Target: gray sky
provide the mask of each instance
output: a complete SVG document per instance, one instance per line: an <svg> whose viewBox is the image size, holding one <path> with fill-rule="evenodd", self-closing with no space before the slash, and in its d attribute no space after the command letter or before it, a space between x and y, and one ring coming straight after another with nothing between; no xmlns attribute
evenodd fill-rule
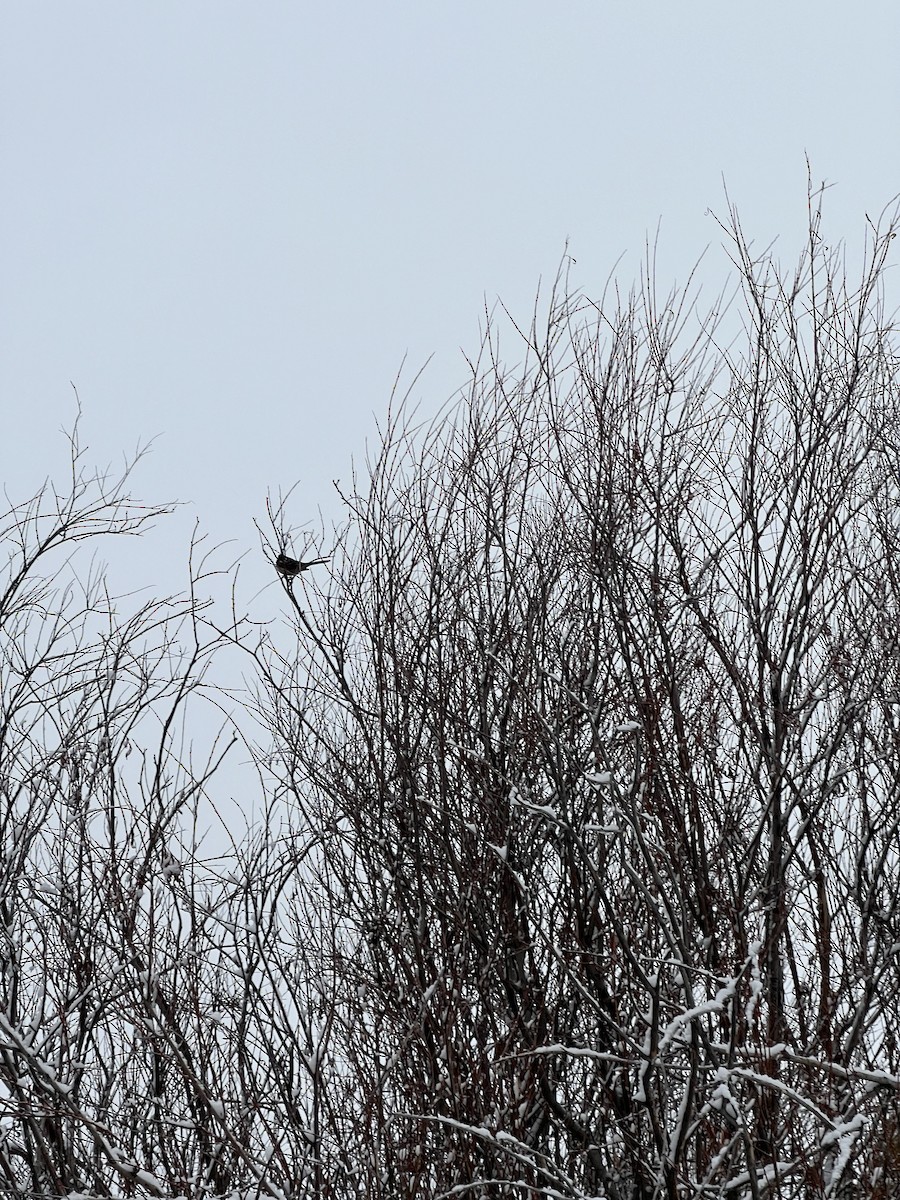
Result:
<svg viewBox="0 0 900 1200"><path fill-rule="evenodd" d="M466 377L461 350L475 351L485 298L527 319L540 277L554 276L568 239L575 285L598 294L614 264L626 288L639 272L644 240L661 221L661 282L680 279L708 244L704 275L717 291L727 267L710 209L724 213L723 176L750 233L762 244L778 236L786 258L794 260L805 220L807 153L816 178L829 180L828 229L859 247L867 210L874 217L900 189L897 0L713 2L477 0L363 3L50 0L3 5L0 39L0 396L4 415L0 473L19 496L64 463L59 427L72 419L74 381L84 406L85 435L99 461L116 460L140 440L161 435L136 487L143 497L191 502L178 522L163 526L145 546L146 581L183 581L187 531L195 516L215 540L233 536L237 553L257 545L251 519L264 517L265 492L302 481L290 514L298 526L321 508L337 516L330 479L349 479L351 457L361 458L405 354L412 370L435 355L415 393L432 412ZM255 552L243 570L249 592L263 586L271 572Z"/></svg>

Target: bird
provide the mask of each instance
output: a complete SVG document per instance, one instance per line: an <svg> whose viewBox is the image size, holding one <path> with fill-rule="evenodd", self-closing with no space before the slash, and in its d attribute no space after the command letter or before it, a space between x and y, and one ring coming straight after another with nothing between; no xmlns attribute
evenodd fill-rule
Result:
<svg viewBox="0 0 900 1200"><path fill-rule="evenodd" d="M291 578L312 567L329 561L328 557L307 561L301 561L288 556L280 552L275 561L276 570L283 576Z"/></svg>

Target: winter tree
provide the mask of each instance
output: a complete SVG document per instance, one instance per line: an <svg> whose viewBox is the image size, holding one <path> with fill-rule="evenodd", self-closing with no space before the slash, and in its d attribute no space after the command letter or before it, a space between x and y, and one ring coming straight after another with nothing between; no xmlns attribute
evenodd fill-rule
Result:
<svg viewBox="0 0 900 1200"><path fill-rule="evenodd" d="M342 496L348 516L330 564L279 577L288 627L260 629L203 604L204 562L197 561L188 596L123 614L94 578L79 591L42 571L53 552L89 535L136 533L155 512L134 506L126 484L80 473L78 446L69 496L43 494L5 518L9 565L0 606L2 843L0 1049L0 1167L9 1196L134 1196L364 1200L456 1196L638 1199L892 1197L900 1190L900 372L882 287L896 220L872 228L860 270L824 241L813 196L807 248L793 271L751 248L734 214L725 227L738 285L729 301L704 309L692 288L658 296L651 270L635 291L592 299L558 283L527 325L489 321L463 397L428 425L397 404L368 470ZM190 753L192 705L217 696L208 663L226 645L246 653L248 688L238 728L257 765L261 823L213 861L202 852L197 815L227 778L217 768L227 741ZM269 557L292 550L284 505L271 512Z"/></svg>

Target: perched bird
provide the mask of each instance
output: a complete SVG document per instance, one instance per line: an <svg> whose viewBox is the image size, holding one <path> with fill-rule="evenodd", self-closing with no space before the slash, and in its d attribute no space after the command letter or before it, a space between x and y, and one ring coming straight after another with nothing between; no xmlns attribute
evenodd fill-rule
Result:
<svg viewBox="0 0 900 1200"><path fill-rule="evenodd" d="M328 562L329 558L320 558L304 562L305 561L299 561L280 552L275 561L275 567L280 574L287 577L294 577L313 566Z"/></svg>

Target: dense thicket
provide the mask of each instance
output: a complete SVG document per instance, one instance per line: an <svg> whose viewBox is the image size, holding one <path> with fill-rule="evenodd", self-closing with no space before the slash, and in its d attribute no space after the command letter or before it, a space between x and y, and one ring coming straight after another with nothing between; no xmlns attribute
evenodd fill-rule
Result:
<svg viewBox="0 0 900 1200"><path fill-rule="evenodd" d="M147 514L129 506L124 487L75 474L71 500L13 510L6 522L10 567L0 610L3 957L0 1021L0 1167L10 1194L388 1198L455 1196L650 1197L892 1197L900 1188L900 522L900 379L896 341L880 290L894 226L875 231L857 279L822 241L814 207L808 247L795 273L753 253L733 220L730 245L740 284L729 308L703 312L688 291L657 298L651 277L634 294L594 301L558 286L529 328L488 328L464 398L426 429L395 412L363 484L344 499L349 517L330 571L283 580L291 633L217 621L199 602L202 569L188 598L128 617L40 574L59 544L90 533L134 531ZM260 828L213 863L199 854L193 817L217 788L215 750L199 768L185 748L208 657L228 642L248 651L258 737ZM273 514L272 547L288 549L282 508Z"/></svg>

